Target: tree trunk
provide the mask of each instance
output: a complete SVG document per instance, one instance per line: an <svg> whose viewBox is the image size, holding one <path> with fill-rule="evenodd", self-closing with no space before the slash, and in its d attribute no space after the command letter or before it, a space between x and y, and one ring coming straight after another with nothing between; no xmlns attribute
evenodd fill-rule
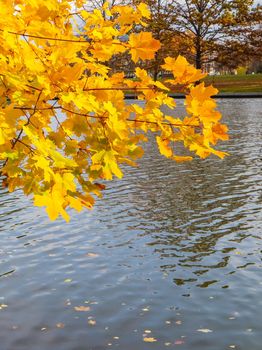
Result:
<svg viewBox="0 0 262 350"><path fill-rule="evenodd" d="M202 69L202 51L201 38L202 37L198 36L196 38L196 50L195 65L197 69Z"/></svg>
<svg viewBox="0 0 262 350"><path fill-rule="evenodd" d="M154 67L153 76L154 81L157 81L158 79L159 67L160 69L159 64L159 55L157 51L155 54L155 63Z"/></svg>

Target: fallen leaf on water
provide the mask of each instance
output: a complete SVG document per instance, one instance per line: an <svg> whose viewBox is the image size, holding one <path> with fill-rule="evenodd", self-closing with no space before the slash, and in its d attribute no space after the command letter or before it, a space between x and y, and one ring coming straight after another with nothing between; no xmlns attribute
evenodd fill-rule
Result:
<svg viewBox="0 0 262 350"><path fill-rule="evenodd" d="M91 258L95 258L99 256L99 254L93 253L89 252L91 253L87 253L86 256Z"/></svg>
<svg viewBox="0 0 262 350"><path fill-rule="evenodd" d="M85 312L90 311L90 307L86 306L77 306L73 308L75 309L75 311Z"/></svg>
<svg viewBox="0 0 262 350"><path fill-rule="evenodd" d="M96 325L96 321L91 319L92 320L88 320L88 324L92 326Z"/></svg>
<svg viewBox="0 0 262 350"><path fill-rule="evenodd" d="M157 342L157 339L156 339L152 337L146 337L142 339L145 341L143 342Z"/></svg>
<svg viewBox="0 0 262 350"><path fill-rule="evenodd" d="M145 312L149 311L149 308L148 307L144 308L141 310Z"/></svg>
<svg viewBox="0 0 262 350"><path fill-rule="evenodd" d="M68 283L73 282L71 281L73 280L68 278L63 281L66 283Z"/></svg>
<svg viewBox="0 0 262 350"><path fill-rule="evenodd" d="M58 323L57 322L56 327L61 329L65 327L65 324L63 323Z"/></svg>
<svg viewBox="0 0 262 350"><path fill-rule="evenodd" d="M199 329L196 331L204 333L209 333L214 332L212 330L208 329Z"/></svg>

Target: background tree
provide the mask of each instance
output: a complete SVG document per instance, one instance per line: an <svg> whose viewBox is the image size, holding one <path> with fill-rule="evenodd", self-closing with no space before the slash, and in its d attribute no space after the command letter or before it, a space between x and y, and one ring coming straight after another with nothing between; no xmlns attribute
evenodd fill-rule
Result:
<svg viewBox="0 0 262 350"><path fill-rule="evenodd" d="M215 0L185 0L177 1L177 0L172 3L174 14L174 30L183 37L193 36L193 42L195 51L194 60L196 68L202 68L204 64L215 60L217 56L217 47L226 46L231 41L235 42L235 38L239 30L249 27L249 32L252 33L252 30L256 30L255 14L260 11L259 6L253 9L254 4L254 0L223 0L219 1Z"/></svg>
<svg viewBox="0 0 262 350"><path fill-rule="evenodd" d="M235 69L240 66L248 67L254 62L259 62L262 58L262 8L258 6L242 15L242 18L235 25L228 29L228 33L224 40L217 43L215 61L222 66L227 67L231 69Z"/></svg>

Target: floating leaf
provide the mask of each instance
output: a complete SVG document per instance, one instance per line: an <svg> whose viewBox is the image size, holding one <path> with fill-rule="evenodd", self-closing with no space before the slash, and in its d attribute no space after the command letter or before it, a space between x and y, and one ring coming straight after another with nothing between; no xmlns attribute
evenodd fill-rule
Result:
<svg viewBox="0 0 262 350"><path fill-rule="evenodd" d="M204 333L209 333L214 332L212 330L208 329L199 329L196 331Z"/></svg>
<svg viewBox="0 0 262 350"><path fill-rule="evenodd" d="M73 308L76 310L74 311L85 312L90 311L90 307L86 306L77 306Z"/></svg>
<svg viewBox="0 0 262 350"><path fill-rule="evenodd" d="M88 319L88 324L92 326L96 325L96 321L91 319L89 321Z"/></svg>
<svg viewBox="0 0 262 350"><path fill-rule="evenodd" d="M142 311L147 312L149 311L149 308L147 307L145 308L143 308Z"/></svg>
<svg viewBox="0 0 262 350"><path fill-rule="evenodd" d="M153 342L157 342L157 339L156 339L152 337L145 337L143 338L144 342L151 342L149 343Z"/></svg>
<svg viewBox="0 0 262 350"><path fill-rule="evenodd" d="M72 279L68 278L64 280L65 283L69 283L72 282Z"/></svg>
<svg viewBox="0 0 262 350"><path fill-rule="evenodd" d="M91 258L95 258L99 256L99 254L93 253L89 252L91 253L87 253L86 256Z"/></svg>
<svg viewBox="0 0 262 350"><path fill-rule="evenodd" d="M65 324L63 323L58 323L57 322L56 327L61 329L65 327Z"/></svg>

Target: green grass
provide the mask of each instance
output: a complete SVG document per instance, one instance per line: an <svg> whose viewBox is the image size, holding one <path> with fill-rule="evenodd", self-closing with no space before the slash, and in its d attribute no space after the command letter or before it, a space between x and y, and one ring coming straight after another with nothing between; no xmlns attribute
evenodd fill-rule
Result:
<svg viewBox="0 0 262 350"><path fill-rule="evenodd" d="M239 92L246 92L250 93L255 92L262 92L262 74L255 74L253 75L231 75L211 76L207 76L204 80L207 84L211 84L215 87L221 92L232 92L230 93Z"/></svg>

